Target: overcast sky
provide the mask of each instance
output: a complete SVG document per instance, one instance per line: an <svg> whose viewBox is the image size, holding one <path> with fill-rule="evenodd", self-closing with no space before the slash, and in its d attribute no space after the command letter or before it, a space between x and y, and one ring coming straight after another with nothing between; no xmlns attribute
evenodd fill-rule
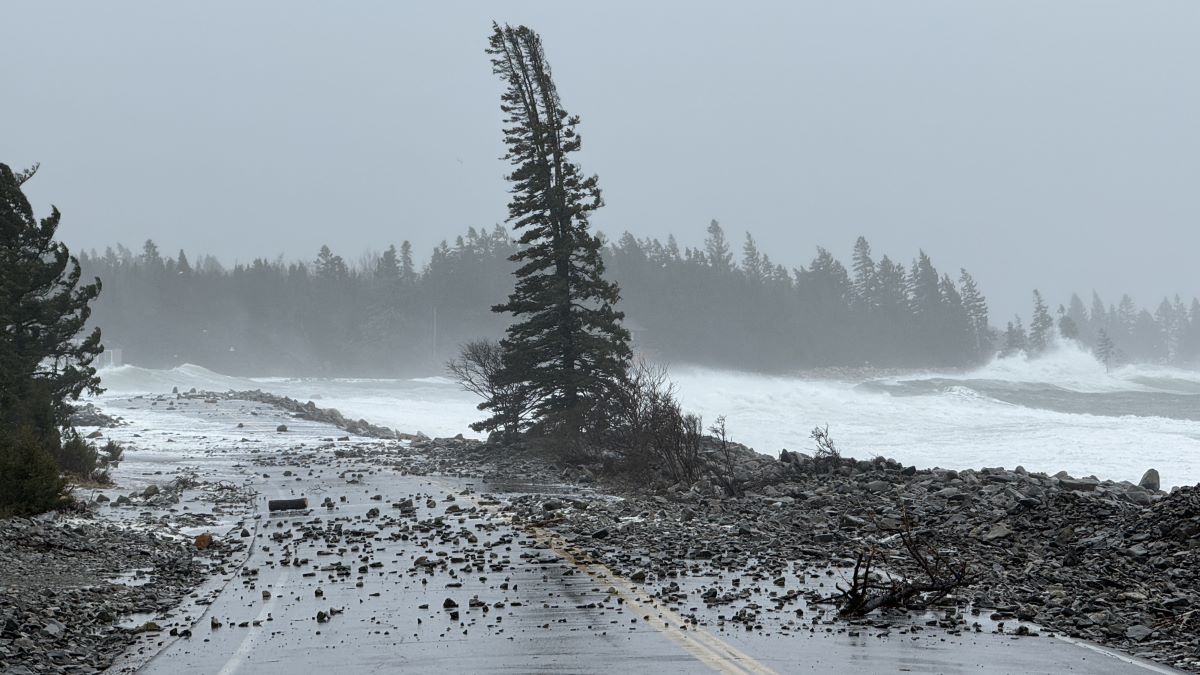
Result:
<svg viewBox="0 0 1200 675"><path fill-rule="evenodd" d="M709 219L718 218L738 245L747 230L775 261L799 267L823 244L847 261L854 237L865 234L877 252L908 262L922 246L942 271L972 270L999 316L1027 310L1029 292L1037 286L1055 302L1096 287L1111 302L1126 289L1143 305L1168 293L1200 295L1200 2L1012 2L794 2L314 3L290 1L273 3L11 2L4 7L0 160L16 167L43 163L28 190L40 215L54 202L65 214L61 234L72 246L93 247L155 239L165 252L213 253L228 261L278 255L311 258L324 242L350 260L409 238L423 258L438 240L504 220L507 198L496 81L484 51L492 19L529 25L541 33L565 106L583 117L582 167L599 175L607 204L592 221L609 235L678 236L682 245L699 245Z"/></svg>

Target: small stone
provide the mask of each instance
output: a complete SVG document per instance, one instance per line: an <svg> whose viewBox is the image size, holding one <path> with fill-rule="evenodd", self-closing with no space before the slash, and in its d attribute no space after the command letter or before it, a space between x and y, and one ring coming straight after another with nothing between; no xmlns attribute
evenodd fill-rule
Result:
<svg viewBox="0 0 1200 675"><path fill-rule="evenodd" d="M279 432L288 432L288 428L285 424L281 424L276 427L276 431Z"/></svg>
<svg viewBox="0 0 1200 675"><path fill-rule="evenodd" d="M1151 635L1154 631L1153 629L1144 625L1139 624L1128 627L1125 631L1125 636L1131 640L1140 641L1144 640Z"/></svg>
<svg viewBox="0 0 1200 675"><path fill-rule="evenodd" d="M443 603L443 609L452 609L458 607L458 603L451 598L446 598Z"/></svg>

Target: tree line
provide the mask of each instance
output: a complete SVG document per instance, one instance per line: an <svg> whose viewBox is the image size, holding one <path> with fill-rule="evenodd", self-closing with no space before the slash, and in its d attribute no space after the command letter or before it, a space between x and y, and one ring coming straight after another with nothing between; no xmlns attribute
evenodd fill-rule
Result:
<svg viewBox="0 0 1200 675"><path fill-rule="evenodd" d="M224 372L264 375L401 375L429 373L471 338L500 338L508 321L490 310L512 286L519 244L502 225L488 230L471 228L451 243L443 241L418 268L409 242L349 262L325 245L309 262L259 258L227 267L212 256L163 255L152 240L136 252L120 245L80 256L85 275L100 277L107 290L94 304L93 323L103 327L109 346L121 348L125 361L156 368L191 362ZM768 372L830 366L967 366L987 359L994 350L986 300L969 273L961 269L956 279L939 271L923 251L907 267L884 255L876 259L867 240L858 238L849 268L822 247L808 265L790 270L776 263L746 234L738 256L719 222L711 222L702 247L679 247L675 237L639 239L627 232L614 241L598 239L607 274L622 290L622 307L637 350L658 359Z"/></svg>
<svg viewBox="0 0 1200 675"><path fill-rule="evenodd" d="M1190 366L1200 363L1200 299L1194 298L1187 305L1178 294L1171 298L1163 298L1154 311L1139 307L1127 293L1115 304L1107 303L1093 290L1090 307L1074 292L1066 304L1060 304L1053 313L1038 290L1033 293L1034 304L1027 329L1019 315L1008 322L1000 340L1002 356L1022 351L1035 355L1044 352L1053 341L1056 334L1068 339L1074 339L1093 350L1099 360L1110 366L1134 361Z"/></svg>

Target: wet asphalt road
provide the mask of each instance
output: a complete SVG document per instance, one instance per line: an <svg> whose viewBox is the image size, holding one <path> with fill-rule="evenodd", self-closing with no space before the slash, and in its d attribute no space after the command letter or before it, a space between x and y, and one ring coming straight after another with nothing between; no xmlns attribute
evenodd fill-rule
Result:
<svg viewBox="0 0 1200 675"><path fill-rule="evenodd" d="M203 454L188 459L195 468L227 474L232 462L258 489L257 514L226 535L253 541L247 560L198 604L167 622L190 637L149 636L129 661L145 673L389 673L393 672L542 673L848 672L859 673L1122 673L1175 672L1046 636L1020 639L986 632L953 636L933 629L923 632L838 631L835 626L799 624L791 634L765 634L725 627L714 610L694 623L660 604L643 589L572 553L571 547L547 532L514 527L495 510L503 495L493 496L483 483L454 478L415 476L357 457L333 458L331 450L314 459L311 450L341 432L326 426L295 421L265 407L229 402L164 409L130 399L126 409L154 428L159 417L176 447L205 447ZM310 510L270 514L268 499L307 496ZM282 458L271 466L254 465L266 452ZM290 425L285 442L272 431L279 422ZM244 439L257 437L265 443L248 451ZM680 580L685 592L702 580Z"/></svg>

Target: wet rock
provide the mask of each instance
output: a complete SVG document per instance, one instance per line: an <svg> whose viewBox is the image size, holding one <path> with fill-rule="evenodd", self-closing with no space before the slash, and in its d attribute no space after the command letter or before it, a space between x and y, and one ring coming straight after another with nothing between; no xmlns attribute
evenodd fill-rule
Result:
<svg viewBox="0 0 1200 675"><path fill-rule="evenodd" d="M1128 627L1124 632L1125 636L1130 639L1136 641L1142 641L1151 636L1154 631L1153 629L1144 625L1139 624Z"/></svg>
<svg viewBox="0 0 1200 675"><path fill-rule="evenodd" d="M1151 468L1146 471L1141 478L1138 484L1141 487L1151 491L1158 491L1160 488L1160 479L1159 472L1155 469Z"/></svg>
<svg viewBox="0 0 1200 675"><path fill-rule="evenodd" d="M276 427L276 431L279 432L288 432L288 428L286 424L281 424Z"/></svg>
<svg viewBox="0 0 1200 675"><path fill-rule="evenodd" d="M1095 490L1099 481L1088 479L1075 479L1067 477L1058 479L1060 486L1068 490L1083 492L1091 492Z"/></svg>

